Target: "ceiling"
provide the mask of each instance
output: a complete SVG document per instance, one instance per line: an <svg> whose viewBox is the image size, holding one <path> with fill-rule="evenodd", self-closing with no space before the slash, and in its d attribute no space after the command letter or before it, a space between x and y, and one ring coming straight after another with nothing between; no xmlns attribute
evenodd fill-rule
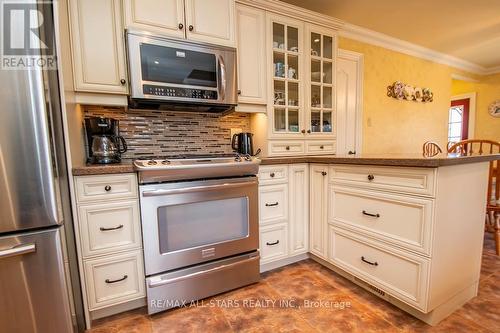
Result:
<svg viewBox="0 0 500 333"><path fill-rule="evenodd" d="M428 0L410 1L386 0L283 0L282 1L325 14L362 27L366 28L462 59L489 69L500 66L500 0L446 0L442 1Z"/></svg>

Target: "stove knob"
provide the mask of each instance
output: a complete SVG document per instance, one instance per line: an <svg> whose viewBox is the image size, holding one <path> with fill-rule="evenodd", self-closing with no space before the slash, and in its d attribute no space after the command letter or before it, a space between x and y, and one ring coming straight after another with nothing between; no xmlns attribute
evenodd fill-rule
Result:
<svg viewBox="0 0 500 333"><path fill-rule="evenodd" d="M241 162L242 160L243 159L239 156L235 157L235 159L236 162Z"/></svg>
<svg viewBox="0 0 500 333"><path fill-rule="evenodd" d="M154 160L151 160L146 163L149 165L155 165L158 163Z"/></svg>

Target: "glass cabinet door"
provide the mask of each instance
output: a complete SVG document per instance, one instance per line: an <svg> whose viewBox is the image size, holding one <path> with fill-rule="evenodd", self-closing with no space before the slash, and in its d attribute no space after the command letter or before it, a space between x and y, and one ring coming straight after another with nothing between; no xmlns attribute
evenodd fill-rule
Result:
<svg viewBox="0 0 500 333"><path fill-rule="evenodd" d="M310 50L309 62L310 70L309 104L310 114L310 120L309 129L311 133L318 133L333 134L334 130L334 105L335 101L334 88L334 72L335 40L334 36L312 31L309 32Z"/></svg>
<svg viewBox="0 0 500 333"><path fill-rule="evenodd" d="M273 110L273 131L279 133L300 133L302 109L302 86L301 82L302 78L302 68L301 64L302 60L302 32L300 27L286 24L282 22L272 21L272 46L273 72L272 76Z"/></svg>

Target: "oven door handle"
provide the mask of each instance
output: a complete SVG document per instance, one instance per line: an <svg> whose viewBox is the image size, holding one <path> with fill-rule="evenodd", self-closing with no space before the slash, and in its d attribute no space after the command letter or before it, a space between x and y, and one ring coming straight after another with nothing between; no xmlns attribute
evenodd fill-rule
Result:
<svg viewBox="0 0 500 333"><path fill-rule="evenodd" d="M221 85L219 91L221 96L220 97L221 100L225 100L226 86L226 68L224 60L222 56L222 55L219 56L220 76L220 83Z"/></svg>
<svg viewBox="0 0 500 333"><path fill-rule="evenodd" d="M257 256L229 264L221 265L217 267L181 276L174 278L164 280L160 279L156 281L148 280L148 288L153 288L168 284L179 282L188 279L195 278L195 277L210 273L228 269L237 266L251 262L260 260L260 256Z"/></svg>
<svg viewBox="0 0 500 333"><path fill-rule="evenodd" d="M246 182L226 183L214 185L197 186L189 187L174 189L161 189L141 192L143 197L149 197L166 195L175 194L182 194L187 193L207 191L223 189L227 189L244 186L253 185L257 185L257 181L249 181L251 182Z"/></svg>

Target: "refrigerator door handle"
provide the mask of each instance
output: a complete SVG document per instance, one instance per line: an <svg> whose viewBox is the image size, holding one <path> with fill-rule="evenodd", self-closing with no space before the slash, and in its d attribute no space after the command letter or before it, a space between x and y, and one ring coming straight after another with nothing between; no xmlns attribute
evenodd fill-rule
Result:
<svg viewBox="0 0 500 333"><path fill-rule="evenodd" d="M0 259L31 253L36 252L36 246L35 242L30 244L23 244L12 247L8 249L2 250L0 250Z"/></svg>

